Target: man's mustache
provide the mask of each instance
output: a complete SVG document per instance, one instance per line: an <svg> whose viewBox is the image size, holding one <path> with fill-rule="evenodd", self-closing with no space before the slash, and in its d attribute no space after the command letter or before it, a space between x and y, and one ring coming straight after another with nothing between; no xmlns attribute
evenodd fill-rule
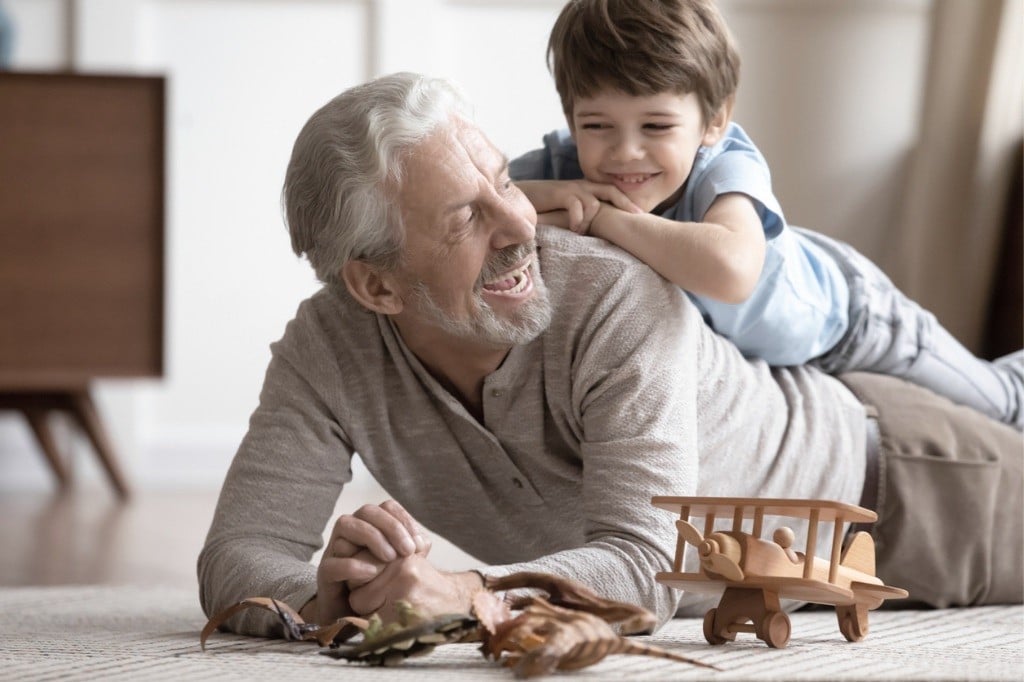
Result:
<svg viewBox="0 0 1024 682"><path fill-rule="evenodd" d="M536 252L536 242L531 240L530 242L506 247L498 252L485 263L478 282L478 287L482 287L483 283L492 279L508 271Z"/></svg>

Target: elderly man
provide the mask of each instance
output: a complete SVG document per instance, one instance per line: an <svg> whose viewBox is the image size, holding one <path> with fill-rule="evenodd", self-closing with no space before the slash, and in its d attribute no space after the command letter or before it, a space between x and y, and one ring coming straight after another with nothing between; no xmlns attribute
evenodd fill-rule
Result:
<svg viewBox="0 0 1024 682"><path fill-rule="evenodd" d="M716 495L823 498L876 506L880 577L935 605L1021 601L1021 438L1014 430L896 379L854 375L844 383L808 368L775 368L745 360L732 345L711 332L685 296L627 253L598 240L535 225L536 213L508 178L507 160L464 115L456 92L443 81L399 73L349 90L316 111L298 136L287 173L284 197L294 251L307 256L325 287L302 305L274 348L258 407L226 479L199 566L202 606L210 614L248 596L275 596L322 624L350 612L365 614L403 597L430 611L466 611L483 575L538 569L581 580L608 597L646 606L664 622L680 609L680 596L653 579L671 564L677 535L671 518L648 503L652 495ZM310 564L356 454L394 499L337 518L318 568ZM477 572L446 573L433 568L419 522L484 562ZM237 631L268 635L274 626L266 614L249 612L230 622ZM877 409L882 453L869 437L866 403Z"/></svg>

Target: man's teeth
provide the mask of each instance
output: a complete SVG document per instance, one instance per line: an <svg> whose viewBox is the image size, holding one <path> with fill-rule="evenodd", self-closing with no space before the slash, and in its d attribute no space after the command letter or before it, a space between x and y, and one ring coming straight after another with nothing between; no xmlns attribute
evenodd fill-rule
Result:
<svg viewBox="0 0 1024 682"><path fill-rule="evenodd" d="M504 274L496 278L485 283L485 288L495 292L513 294L522 292L527 286L529 282L526 272L530 264L527 264L512 272Z"/></svg>

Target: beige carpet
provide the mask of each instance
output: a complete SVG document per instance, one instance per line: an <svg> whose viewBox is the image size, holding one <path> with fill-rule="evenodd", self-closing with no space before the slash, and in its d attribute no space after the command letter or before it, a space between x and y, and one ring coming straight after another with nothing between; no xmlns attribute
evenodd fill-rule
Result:
<svg viewBox="0 0 1024 682"><path fill-rule="evenodd" d="M131 587L0 588L0 680L293 680L307 682L314 680L513 680L511 672L483 659L474 645L448 645L398 668L368 668L318 655L316 645L213 634L205 654L199 650L198 633L205 621L192 591ZM872 611L870 636L859 644L846 643L838 631L833 611L792 613L792 637L788 648L774 651L750 635L740 635L738 641L717 648L706 645L698 619L677 619L648 641L719 666L724 672L712 672L677 663L618 655L580 673L552 675L551 680L859 680L1024 680L1024 606L937 611Z"/></svg>

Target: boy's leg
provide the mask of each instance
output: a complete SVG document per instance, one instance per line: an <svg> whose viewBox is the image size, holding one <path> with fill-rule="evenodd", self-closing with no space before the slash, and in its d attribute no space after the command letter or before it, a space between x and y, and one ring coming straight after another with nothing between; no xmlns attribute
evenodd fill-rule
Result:
<svg viewBox="0 0 1024 682"><path fill-rule="evenodd" d="M909 590L911 600L938 607L1009 603L1020 603L1024 597L1024 578L1021 559L1024 548L1024 440L1017 431L908 382L879 374L851 373L839 377L863 403L877 408L880 439L877 522L871 530L877 549L877 575L889 584Z"/></svg>
<svg viewBox="0 0 1024 682"><path fill-rule="evenodd" d="M844 270L850 283L850 319L848 331L834 349L813 362L825 371L834 374L851 371L869 371L901 377L1024 431L1024 355L1020 354L994 363L977 358L949 333L933 315L902 294L879 268L850 246L813 232L799 230L806 238L833 256Z"/></svg>

